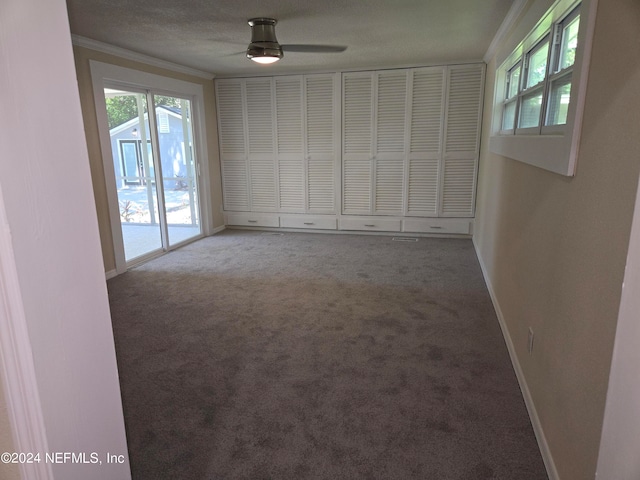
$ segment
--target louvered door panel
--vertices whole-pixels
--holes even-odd
[[[307,137],[307,155],[335,155],[334,88],[334,79],[332,75],[315,75],[306,77],[305,78],[306,119]]]
[[[373,120],[372,116],[373,96],[372,88],[373,84],[373,73],[351,73],[343,75],[343,213],[359,213],[370,214],[372,209],[371,201],[372,197],[372,140]]]
[[[252,79],[246,81],[246,93],[247,115],[249,154],[273,154],[275,149],[274,146],[274,125],[273,120],[274,116],[272,100],[271,83],[271,79]]]
[[[284,155],[279,157],[278,164],[280,210],[287,212],[304,212],[305,196],[305,178],[304,165],[301,156]]]
[[[251,196],[251,201],[252,211],[263,212],[273,212],[277,210],[276,197],[274,161],[272,157],[254,157],[249,159]]]
[[[252,211],[276,211],[277,203],[275,165],[274,114],[272,88],[272,79],[268,78],[246,79],[246,97],[249,153],[248,157],[249,169],[251,203]]]
[[[378,74],[377,112],[376,119],[376,154],[385,153],[404,153],[405,135],[405,129],[407,73],[402,71],[400,72],[382,73]]]
[[[308,211],[312,213],[335,213],[335,189],[334,166],[334,159],[312,158],[307,163]]]
[[[276,105],[277,135],[277,150],[278,154],[297,154],[302,155],[303,151],[302,96],[302,77],[279,77],[275,79]]]
[[[412,216],[434,216],[438,215],[439,164],[442,152],[442,140],[445,80],[444,82],[445,67],[430,67],[412,71],[411,114],[411,124],[410,128],[408,180],[406,214]]]
[[[419,158],[409,158],[407,214],[413,216],[417,215],[422,216],[435,216],[438,212],[438,189],[439,183],[438,179],[439,163],[438,157],[428,158]]]
[[[476,157],[468,157],[466,158],[447,158],[445,161],[443,187],[442,210],[441,215],[447,217],[472,217],[473,215],[476,168]]]
[[[385,215],[402,214],[404,187],[404,171],[405,131],[407,88],[407,71],[391,71],[377,74],[377,84],[375,134],[375,167],[374,204],[373,213]]]
[[[223,190],[224,210],[248,211],[250,207],[249,202],[249,191],[247,181],[247,166],[245,158],[222,158],[222,170]]]
[[[246,154],[245,147],[244,116],[243,112],[242,91],[242,82],[237,81],[217,82],[216,87],[219,134],[220,152],[223,157],[227,155],[242,155]]]
[[[335,124],[334,75],[312,75],[305,77],[305,94],[307,166],[307,208],[310,213],[335,213],[335,188],[336,134]]]
[[[219,141],[220,148],[223,189],[223,203],[226,210],[246,211],[250,210],[248,176],[246,153],[246,139],[244,121],[243,92],[243,85],[241,80],[224,80],[216,82]]]
[[[371,210],[371,195],[372,191],[371,172],[371,161],[367,158],[361,159],[353,158],[351,159],[343,158],[343,205],[344,213],[361,213],[368,214]]]
[[[380,154],[376,156],[375,165],[375,190],[374,213],[384,215],[401,215],[403,207],[404,169],[404,158],[401,156],[394,156],[390,154]]]
[[[481,108],[484,70],[482,66],[475,65],[470,67],[450,67],[449,76],[449,87],[445,136],[445,153],[460,152],[470,152],[477,153],[479,137],[479,124]]]
[[[303,143],[303,116],[302,93],[302,77],[298,76],[275,77],[276,115],[277,128],[276,141],[278,169],[279,210],[286,212],[304,212],[305,194]]]
[[[443,188],[442,196],[441,215],[455,217],[470,217],[474,216],[475,190],[480,131],[480,120],[482,103],[484,68],[480,64],[471,66],[455,67],[449,67],[449,87],[446,110],[446,121],[445,126]]]
[[[372,74],[344,74],[343,97],[343,136],[344,134],[343,144],[344,154],[348,155],[352,154],[371,155],[372,142],[371,138],[372,132]]]
[[[440,154],[441,148],[444,90],[444,69],[440,67],[416,70],[413,75],[413,86],[411,102],[411,120],[410,153],[421,153]]]

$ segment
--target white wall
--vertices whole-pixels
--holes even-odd
[[[640,456],[638,450],[640,439],[640,306],[640,190],[638,190],[623,289],[611,370],[597,472],[597,479],[636,480],[640,477]]]
[[[503,320],[512,351],[530,395],[530,403],[553,477],[564,480],[593,479],[596,472],[614,341],[640,169],[640,50],[634,47],[640,43],[640,3],[635,0],[600,0],[598,6],[576,175],[571,179],[490,152],[488,148],[490,111],[485,112],[478,190],[474,242]],[[488,67],[485,105],[491,105],[497,60],[493,58]],[[536,332],[532,355],[526,350],[529,326]],[[547,7],[553,0],[530,0],[528,4],[532,9],[541,2]]]
[[[130,475],[114,347],[87,153],[65,0],[2,0],[0,7],[0,142],[2,146],[0,168],[0,206],[4,207],[3,237],[11,241],[1,243],[4,267],[0,294],[8,298],[9,306],[1,311],[6,328],[0,329],[1,340],[13,340],[14,351],[2,351],[9,390],[5,390],[10,410],[25,409],[35,413],[25,427],[22,415],[13,419],[15,449],[21,450],[30,444],[24,429],[41,434],[49,452],[97,453],[103,461],[101,466],[57,463],[35,475],[23,472],[23,478],[38,478],[110,480],[129,479]],[[107,452],[124,456],[125,463],[106,465],[103,460]],[[32,386],[38,398],[29,398],[18,386]]]

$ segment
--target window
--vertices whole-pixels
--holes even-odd
[[[502,50],[496,51],[497,63],[492,129],[490,148],[492,152],[518,160],[565,175],[572,176],[575,172],[575,163],[579,141],[590,51],[595,23],[596,0],[558,0],[544,13],[546,0],[530,0],[531,8],[512,21],[513,36],[503,38]],[[542,17],[535,17],[534,11],[544,12]]]
[[[518,99],[517,95],[519,90],[521,67],[521,63],[519,62],[507,72],[506,83],[506,92],[503,110],[502,130],[512,129],[514,126],[517,102]]]
[[[518,48],[504,65],[505,75],[505,96],[502,106],[502,133],[542,133],[541,126],[554,125],[562,125],[566,123],[571,87],[571,76],[578,39],[579,15],[579,7],[576,7],[571,13],[558,22],[551,24],[550,28],[539,37],[534,39],[533,45],[522,54]]]
[[[572,72],[575,61],[580,17],[577,8],[572,13],[556,26],[554,52],[554,57],[551,69],[549,82],[550,84],[548,100],[548,106],[545,125],[560,125],[566,123],[571,91]]]
[[[539,86],[544,80],[546,76],[547,66],[547,60],[549,49],[549,42],[547,38],[533,48],[526,56],[526,82],[525,87],[527,88]]]

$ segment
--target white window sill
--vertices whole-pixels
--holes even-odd
[[[557,135],[495,135],[490,138],[489,147],[491,152],[566,176],[573,176],[575,169],[575,153],[571,147],[571,137]]]

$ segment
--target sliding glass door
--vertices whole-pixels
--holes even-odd
[[[190,100],[167,96],[153,96],[156,115],[157,133],[159,145],[159,155],[162,168],[164,203],[168,233],[168,245],[174,245],[201,234],[199,215],[198,195],[196,177],[196,167],[194,159],[191,104]]]
[[[124,247],[124,257],[128,265],[154,253],[166,250],[175,245],[201,235],[195,153],[193,145],[193,122],[192,105],[189,99],[170,96],[156,95],[151,91],[135,91],[116,87],[104,88],[113,166],[117,195],[119,221]]]

